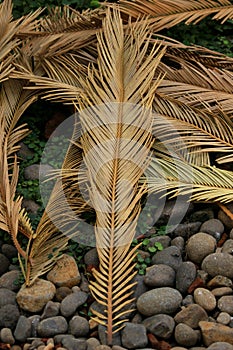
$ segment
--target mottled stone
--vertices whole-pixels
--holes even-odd
[[[10,328],[2,328],[0,332],[0,338],[2,342],[8,344],[13,345],[15,342],[15,340],[13,336],[12,331]]]
[[[156,265],[157,264],[163,264],[167,265],[171,267],[176,271],[178,269],[182,262],[182,256],[180,251],[177,247],[173,246],[170,246],[170,247],[163,249],[165,250],[159,251],[154,255],[152,259],[152,263]]]
[[[89,296],[85,293],[81,291],[78,292],[74,293],[73,293],[65,297],[62,301],[60,307],[61,314],[66,317],[70,317],[70,316],[74,315],[74,314],[78,307],[85,303],[88,297]]]
[[[130,323],[126,322],[124,327],[121,333],[122,337],[122,345],[128,349],[133,349],[138,348],[136,347],[142,348],[146,346],[148,342],[146,333],[146,329],[144,325]]]
[[[233,345],[233,328],[218,323],[202,321],[200,322],[199,323],[199,327],[200,326],[204,343],[207,347],[213,343],[218,342],[227,342]]]
[[[185,242],[183,237],[178,236],[171,240],[171,246],[175,246],[182,252],[184,248]]]
[[[162,245],[163,249],[164,249],[170,246],[171,238],[167,235],[161,235],[163,236],[158,236],[150,238],[149,241],[149,246],[154,246],[156,242],[157,243],[160,243]]]
[[[183,323],[191,327],[192,328],[198,328],[199,322],[202,321],[206,321],[208,320],[208,316],[206,312],[200,305],[196,304],[191,304],[184,308],[182,308],[182,310],[180,312],[175,315],[174,319],[176,323]]]
[[[54,168],[52,166],[45,164],[34,164],[27,166],[24,170],[24,176],[26,180],[36,180],[40,178],[41,179],[46,179],[47,175],[49,175],[52,170],[53,172]]]
[[[169,339],[171,336],[173,332],[175,325],[175,323],[172,317],[168,315],[164,314],[158,314],[145,319],[142,324],[146,327],[147,331],[161,338],[165,339]]]
[[[187,325],[182,323],[180,323],[176,326],[174,335],[176,340],[178,344],[185,346],[193,346],[198,342],[199,338],[199,332],[193,329]]]
[[[222,312],[218,315],[217,320],[217,322],[222,324],[227,325],[231,322],[231,317],[228,313],[224,312]]]
[[[64,255],[57,261],[55,265],[52,269],[47,275],[47,279],[59,287],[65,286],[70,288],[76,285],[81,281],[81,277],[75,260],[73,257],[66,254],[62,254]]]
[[[224,231],[224,226],[222,222],[220,220],[213,218],[208,220],[203,223],[200,229],[200,231],[205,232],[215,237],[217,233],[221,235]]]
[[[65,318],[61,316],[57,316],[49,318],[48,318],[41,321],[38,326],[38,335],[41,337],[46,337],[44,338],[51,337],[52,337],[58,334],[66,333],[68,326],[67,322]]]
[[[190,237],[187,243],[186,247],[186,251],[188,256],[191,261],[198,264],[201,263],[204,258],[215,251],[216,244],[216,240],[210,235],[206,233],[200,232]]]
[[[16,305],[16,293],[12,291],[5,288],[0,288],[0,307],[7,305],[7,304]]]
[[[179,224],[172,233],[173,237],[182,237],[185,239],[186,239],[199,231],[201,224],[201,222],[191,222],[189,223]]]
[[[222,251],[221,249],[222,253],[224,253],[233,254],[233,239],[229,239],[227,240],[226,240],[222,247]]]
[[[139,275],[137,274],[132,280],[132,282],[136,282],[136,285],[134,287],[132,297],[136,299],[138,299],[138,297],[147,291],[148,291],[148,287],[147,286],[144,282],[144,276]]]
[[[232,283],[231,279],[221,275],[217,275],[211,279],[207,284],[207,285],[209,288],[220,287],[232,287],[233,285],[233,281]]]
[[[66,287],[58,287],[56,290],[55,299],[59,302],[60,302],[68,295],[72,293],[72,290],[70,288]]]
[[[87,349],[85,350],[96,350],[96,347],[100,345],[100,343],[98,339],[92,337],[88,339],[87,339],[86,343],[87,345]]]
[[[20,276],[20,271],[14,270],[7,272],[3,274],[0,278],[0,288],[5,288],[8,290],[14,291],[18,291],[19,289],[19,285],[18,280]]]
[[[10,263],[9,259],[4,255],[1,252],[0,254],[0,276],[7,272],[9,267]]]
[[[227,215],[222,211],[224,210],[220,210],[218,213],[218,218],[223,224],[226,228],[231,230],[233,227],[233,220]],[[226,206],[232,213],[233,211],[233,203],[228,203],[230,204],[226,204]]]
[[[86,350],[87,347],[86,340],[85,338],[77,338],[79,339],[72,338],[66,337],[68,338],[63,338],[62,343],[63,346],[68,350]]]
[[[30,199],[23,199],[22,203],[22,207],[26,209],[27,213],[31,213],[36,214],[40,207],[40,205],[39,205],[34,201]]]
[[[212,344],[206,349],[209,350],[233,350],[233,345],[230,344],[225,342],[216,342]]]
[[[229,295],[227,296],[222,296],[218,301],[218,307],[221,311],[226,312],[232,316],[233,316],[233,295]]]
[[[214,295],[208,290],[204,288],[196,288],[194,292],[194,299],[197,304],[198,304],[207,311],[211,311],[215,309],[216,305],[216,299]]]
[[[213,277],[219,275],[221,275],[229,278],[233,278],[233,256],[229,254],[225,253],[214,253],[209,255],[203,260],[202,265],[202,269],[206,271],[209,275]]]
[[[18,252],[16,248],[13,245],[9,244],[3,244],[1,248],[3,255],[4,255],[9,259],[11,259],[18,256]]]
[[[210,219],[212,219],[214,218],[214,214],[213,210],[209,209],[204,209],[196,211],[190,215],[190,220],[191,222],[195,222],[199,221],[200,222],[204,222]]]
[[[172,288],[168,287],[160,287],[162,288],[153,289],[143,294],[138,298],[137,303],[137,307],[139,312],[146,316],[152,316],[158,314],[171,314],[175,312],[180,306],[182,301],[182,297],[180,293],[176,290]]]
[[[18,293],[16,298],[19,305],[22,309],[31,312],[37,312],[41,311],[48,301],[52,299],[54,297],[56,290],[54,284],[48,281],[41,279],[37,279],[32,286],[28,287],[23,286]]]
[[[189,262],[183,262],[178,269],[176,275],[176,289],[183,294],[187,293],[189,286],[192,284],[196,277],[197,271],[196,273],[196,268],[194,264],[192,262],[188,261]]]
[[[153,265],[152,267],[148,268],[144,277],[144,282],[147,286],[152,287],[170,287],[174,286],[176,273],[175,274],[175,270],[171,267],[167,265],[161,264],[157,265]]]
[[[232,288],[228,287],[219,287],[221,288],[216,288],[212,289],[211,293],[212,291],[212,293],[215,297],[219,297],[232,294]]]

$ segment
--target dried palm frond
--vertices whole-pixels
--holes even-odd
[[[198,165],[208,165],[209,163],[208,158],[206,158],[206,163],[202,163],[203,159],[200,161],[201,153],[217,152],[221,152],[225,153],[229,156],[233,151],[232,132],[233,128],[233,124],[225,114],[214,114],[210,112],[205,112],[192,107],[178,101],[156,93],[155,96],[155,100],[153,105],[155,113],[154,116],[154,123],[153,127],[155,136],[164,146],[177,149],[175,150],[188,150],[188,154],[192,154],[193,158],[192,163]],[[159,143],[155,143],[155,150]]]
[[[36,99],[30,92],[22,91],[25,83],[24,81],[18,82],[10,79],[2,83],[0,91],[0,122],[0,132],[1,136],[0,141],[0,171],[1,175],[0,180],[0,227],[9,233],[20,255],[25,258],[27,264],[27,253],[21,247],[17,238],[18,230],[30,237],[33,235],[33,231],[26,213],[21,208],[22,198],[16,198],[16,189],[18,178],[18,168],[16,152],[18,151],[19,147],[18,142],[27,135],[28,131],[25,125],[17,126],[16,125],[23,112]]]
[[[164,52],[158,45],[153,46],[147,55],[150,42],[150,32],[146,23],[142,24],[137,23],[124,31],[123,24],[118,11],[114,10],[112,14],[108,12],[103,25],[103,33],[97,34],[98,44],[98,56],[97,67],[90,67],[87,79],[79,78],[84,90],[83,100],[79,102],[81,107],[80,118],[83,131],[81,141],[89,182],[89,193],[92,205],[96,212],[96,222],[95,231],[97,248],[100,261],[100,272],[93,270],[94,281],[90,285],[90,289],[97,301],[106,307],[105,314],[95,313],[94,319],[107,326],[108,344],[112,343],[112,334],[120,329],[125,320],[125,315],[130,311],[125,309],[133,299],[128,300],[132,293],[131,289],[133,285],[130,281],[134,274],[132,262],[135,256],[135,248],[130,252],[130,245],[135,233],[138,216],[140,212],[140,200],[146,188],[139,185],[139,179],[147,165],[152,140],[151,131],[152,120],[151,107],[153,96],[159,80],[153,82],[155,71]]]
[[[231,2],[227,0],[175,0],[177,1],[169,0],[136,0],[132,1],[126,0],[120,0],[120,5],[119,5],[121,12],[135,18],[145,15],[150,17],[150,22],[154,31],[159,31],[166,28],[170,28],[182,22],[186,24],[196,24],[207,16],[212,15],[214,20],[221,20],[221,24],[227,20],[233,18],[233,6]]]
[[[205,167],[192,166],[178,158],[168,158],[163,156],[163,158],[154,158],[147,170],[147,175],[146,179],[149,191],[154,192],[162,193],[166,190],[168,196],[173,197],[185,195],[190,195],[190,200],[208,202],[213,202],[228,203],[233,201],[233,172],[225,170],[219,169],[213,166]]]

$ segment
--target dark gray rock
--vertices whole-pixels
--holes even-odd
[[[232,279],[233,277],[233,256],[227,253],[214,253],[209,255],[203,260],[201,268],[211,276],[214,277],[214,276],[221,275]]]
[[[10,304],[6,304],[0,308],[0,328],[9,328],[12,330],[14,329],[17,323],[18,319],[20,315],[18,307],[15,305]]]
[[[194,303],[194,299],[192,295],[188,294],[190,295],[187,295],[187,296],[183,298],[182,302],[182,306],[187,306]]]
[[[16,248],[13,245],[9,244],[3,244],[1,249],[3,254],[9,259],[11,259],[18,256],[18,252]]]
[[[89,296],[85,293],[81,291],[79,291],[66,296],[62,301],[60,307],[61,314],[66,317],[70,317],[70,316],[74,315],[74,314],[78,307],[85,303],[88,297]]]
[[[144,325],[130,323],[126,322],[124,327],[121,333],[122,339],[122,345],[128,349],[134,349],[138,347],[141,348],[146,347],[148,342],[147,338],[146,329]]]
[[[154,265],[147,270],[145,275],[144,278],[144,282],[147,286],[152,287],[170,287],[174,286],[175,282],[175,278],[176,274],[174,269],[171,267],[167,265],[161,264],[157,264],[159,265]]]
[[[179,224],[172,233],[172,236],[175,237],[180,237],[180,236],[186,239],[199,231],[201,224],[201,222],[191,222],[193,223],[189,223]]]
[[[98,339],[92,337],[88,339],[87,339],[86,343],[87,345],[87,349],[85,350],[96,350],[96,347],[100,345],[100,343]]]
[[[148,287],[145,285],[144,280],[144,276],[139,275],[137,274],[132,280],[132,282],[136,282],[137,283],[134,287],[134,291],[132,295],[132,297],[137,299],[137,298],[148,290]]]
[[[55,335],[53,338],[55,344],[60,344],[64,341],[63,340],[67,338],[68,340],[68,338],[75,339],[73,335],[69,334],[57,334],[59,335]]]
[[[80,287],[81,291],[86,292],[84,293],[88,293],[90,292],[89,288],[89,284],[87,278],[83,275],[85,274],[81,273],[81,282]]]
[[[175,315],[174,319],[176,323],[181,323],[185,324],[194,329],[199,327],[198,326],[200,321],[207,321],[208,319],[208,315],[204,309],[200,306],[197,304],[191,304],[184,308]]]
[[[33,337],[37,337],[37,331],[40,320],[40,315],[33,315],[27,318],[30,320],[31,324],[31,336]]]
[[[68,326],[67,322],[65,318],[61,316],[56,316],[54,317],[48,318],[41,321],[38,326],[38,335],[41,337],[52,337],[55,335],[67,332]]]
[[[200,210],[193,212],[190,216],[189,220],[192,222],[204,222],[210,219],[213,219],[214,217],[214,213],[212,209],[204,209]]]
[[[4,288],[8,290],[14,291],[18,291],[20,287],[19,280],[20,275],[21,275],[20,271],[16,270],[12,270],[12,271],[7,272],[3,274],[0,278],[0,288]]]
[[[170,200],[166,201],[163,211],[159,218],[158,222],[158,226],[159,225],[167,224],[168,221],[171,217],[172,216],[174,222],[176,219],[176,218],[180,220],[181,213],[186,213],[187,214],[192,212],[194,207],[193,203],[190,203],[188,209],[186,201],[182,202],[182,201],[179,202],[175,200]]]
[[[12,331],[10,328],[2,328],[0,332],[0,338],[2,342],[8,344],[13,345],[15,342],[15,340],[13,336]]]
[[[0,307],[5,306],[7,304],[17,305],[16,304],[16,293],[5,288],[0,288]]]
[[[207,233],[218,239],[219,237],[220,239],[219,235],[221,236],[224,231],[224,226],[222,222],[220,220],[216,219],[212,219],[205,221],[201,226],[200,231],[203,232]]]
[[[27,213],[31,213],[36,214],[40,207],[40,205],[39,205],[34,201],[30,199],[23,199],[22,203],[22,207],[26,209]]]
[[[99,260],[97,250],[96,248],[93,248],[89,250],[84,256],[84,261],[87,266],[90,265],[96,266],[96,268],[99,264]]]
[[[225,213],[223,210],[220,210],[218,213],[218,218],[223,224],[227,229],[231,230],[233,227],[233,220],[226,214]],[[226,206],[228,210],[229,208],[230,212],[233,212],[233,202],[232,202],[228,204],[227,202]]]
[[[195,265],[191,262],[187,261],[189,262],[183,262],[178,269],[176,275],[176,289],[180,291],[183,294],[187,293],[189,287],[196,277],[196,269]]]
[[[190,238],[187,243],[186,247],[186,251],[188,256],[191,261],[197,264],[201,263],[204,258],[215,251],[216,246],[216,242],[215,238],[208,234],[206,233],[200,232],[190,237]]]
[[[152,259],[152,263],[156,265],[157,264],[163,264],[167,265],[171,267],[176,271],[178,269],[182,262],[182,256],[180,251],[177,247],[173,246],[169,246],[171,247],[166,248],[163,250],[158,252],[154,255]]]
[[[22,315],[21,315],[18,320],[15,331],[14,332],[14,336],[17,341],[21,342],[25,342],[31,335],[31,321],[26,317]]]
[[[51,317],[57,316],[59,314],[60,304],[59,302],[48,301],[46,305],[45,306],[43,313],[41,317],[41,320]]]
[[[76,337],[84,337],[88,335],[89,331],[89,324],[86,318],[79,316],[75,316],[70,320],[69,325],[69,333],[70,333]]]
[[[56,290],[56,292],[55,297],[56,301],[60,302],[67,296],[72,293],[72,290],[68,287],[64,286],[62,287],[58,287]]]
[[[140,313],[146,316],[152,316],[158,314],[172,314],[177,311],[181,304],[182,300],[182,296],[179,291],[169,287],[160,287],[162,288],[153,289],[143,294],[138,298],[137,303],[137,308]]]
[[[233,316],[233,295],[229,295],[227,296],[222,296],[218,301],[218,308],[223,312],[225,312],[232,316]]]
[[[82,338],[77,339],[70,337],[66,337],[62,339],[62,344],[65,349],[70,350],[86,350],[87,346],[86,339]]]
[[[169,339],[172,335],[175,325],[175,323],[172,317],[168,315],[164,314],[158,314],[145,319],[142,324],[146,327],[147,331],[161,338],[165,339]]]
[[[175,237],[175,238],[171,240],[171,246],[176,246],[181,252],[185,249],[184,248],[185,243],[184,238],[179,236],[180,237]]]
[[[198,341],[200,337],[200,335],[199,331],[194,330],[190,327],[187,325],[183,323],[181,323],[176,326],[174,336],[175,334],[175,338],[178,344],[184,346],[195,346]]]
[[[10,263],[9,259],[4,255],[1,252],[0,254],[0,276],[4,274],[6,271],[7,273]]]

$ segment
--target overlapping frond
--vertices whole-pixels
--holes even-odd
[[[206,167],[200,167],[192,165],[192,167],[187,163],[178,158],[173,158],[173,159],[164,157],[160,160],[157,156],[151,163],[147,171],[148,171],[146,179],[149,190],[163,193],[167,190],[166,194],[172,197],[186,195],[190,195],[190,200],[208,202],[215,202],[228,203],[233,201],[233,172],[216,168],[212,166]]]
[[[87,79],[80,79],[84,92],[84,99],[80,102],[81,108],[80,117],[83,133],[81,140],[89,182],[89,193],[92,205],[96,212],[96,224],[95,228],[96,242],[100,263],[100,272],[93,270],[95,281],[91,282],[90,288],[97,301],[106,307],[105,314],[95,313],[95,320],[107,326],[108,342],[112,343],[112,334],[121,328],[128,310],[123,308],[130,304],[131,289],[133,285],[130,281],[134,274],[132,261],[135,255],[135,249],[130,252],[130,245],[135,233],[137,218],[140,212],[140,199],[145,191],[144,187],[139,185],[139,179],[146,167],[152,139],[151,132],[152,119],[151,108],[153,96],[159,81],[153,81],[156,68],[164,52],[157,44],[147,53],[150,37],[148,27],[145,23],[139,26],[138,22],[124,31],[123,24],[119,13],[115,9],[111,15],[109,11],[103,25],[103,33],[97,34],[98,44],[98,55],[97,68],[91,67]]]
[[[222,24],[227,20],[233,18],[233,6],[231,2],[227,0],[175,0],[177,1],[169,0],[136,0],[132,1],[126,0],[120,0],[120,8],[122,12],[135,18],[145,15],[150,17],[150,22],[154,31],[159,31],[166,28],[170,28],[182,22],[186,24],[196,24],[207,16],[212,15],[214,20],[220,20]]]
[[[173,99],[168,98],[164,95],[156,94],[153,106],[155,111],[153,129],[154,127],[154,134],[162,144],[168,147],[172,147],[177,150],[188,149],[189,153],[199,154],[202,152],[222,152],[228,155],[233,153],[233,145],[232,134],[233,126],[231,120],[224,114],[214,114],[210,112],[205,112],[192,107]],[[195,162],[194,164],[204,164]],[[197,150],[196,147],[202,147]],[[208,161],[205,165],[209,165]]]

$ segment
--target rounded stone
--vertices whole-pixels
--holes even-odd
[[[220,210],[218,213],[218,218],[225,226],[227,228],[231,230],[233,227],[233,220],[226,214],[225,213],[223,210]],[[230,204],[226,204],[227,209],[229,209],[231,213],[232,211],[233,213],[233,203],[228,203]]]
[[[54,169],[51,165],[43,164],[34,164],[27,166],[24,170],[24,176],[26,180],[36,180],[40,178],[42,179],[43,177],[45,180],[50,173],[50,172],[54,170]]]
[[[18,320],[15,331],[14,332],[14,336],[17,341],[22,342],[20,343],[26,342],[27,338],[29,338],[31,335],[31,321],[26,317],[22,315],[21,315]]]
[[[20,316],[19,310],[17,306],[15,305],[8,304],[3,306],[0,309],[0,328],[9,328],[12,330],[14,329]]]
[[[79,316],[75,316],[70,320],[69,325],[69,333],[70,333],[76,337],[84,337],[88,335],[89,331],[89,324],[86,318]]]
[[[200,321],[206,321],[208,320],[208,316],[206,312],[200,305],[196,304],[190,304],[175,315],[174,319],[176,323],[183,323],[189,326],[194,329],[199,327],[198,326]]]
[[[143,324],[150,333],[154,334],[154,335],[164,339],[169,339],[172,335],[175,325],[175,323],[172,317],[168,315],[164,314],[158,314],[145,319],[143,322]]]
[[[154,287],[170,287],[174,286],[175,280],[175,276],[176,274],[173,268],[167,265],[161,264],[157,265],[154,265],[146,271],[146,273],[144,277],[144,282],[147,286]]]
[[[211,311],[215,309],[217,303],[216,300],[215,296],[208,290],[204,288],[196,288],[194,292],[194,298],[195,302],[201,306],[201,307],[207,311]]]
[[[73,257],[66,254],[63,254],[63,255],[56,263],[52,269],[47,275],[47,280],[48,280],[53,283],[57,286],[60,287],[65,286],[70,288],[80,283],[81,279],[81,278],[76,261]]]
[[[11,259],[18,256],[18,252],[16,248],[13,245],[9,244],[3,244],[1,248],[3,254],[9,259]]]
[[[231,322],[231,317],[228,313],[224,312],[221,312],[218,316],[216,320],[217,320],[217,322],[222,324],[227,325]]]
[[[199,338],[199,334],[198,331],[193,330],[192,328],[185,324],[181,323],[180,323],[176,326],[174,336],[175,334],[175,338],[178,344],[185,346],[193,346],[197,343]]]
[[[189,287],[195,279],[197,274],[195,265],[192,262],[188,261],[187,262],[183,262],[178,269],[176,275],[176,289],[180,291],[183,294],[187,293]]]
[[[96,248],[93,248],[89,250],[84,256],[84,261],[85,265],[90,266],[97,267],[99,264],[99,260],[97,250]]]
[[[202,269],[207,272],[210,276],[215,277],[213,276],[221,275],[229,278],[233,278],[233,256],[227,253],[214,253],[209,255],[203,260],[202,265]]]
[[[85,292],[79,291],[66,296],[62,301],[60,307],[61,314],[66,317],[69,317],[73,315],[78,307],[85,303],[88,297],[88,296]]]
[[[12,331],[10,328],[2,328],[0,332],[0,338],[2,342],[8,344],[13,345],[15,342],[15,340],[13,336]]]
[[[7,289],[8,288],[0,288],[0,307],[7,305],[7,304],[16,305],[16,293],[12,291]]]
[[[146,346],[148,342],[147,338],[146,329],[144,325],[140,324],[135,324],[127,322],[126,322],[121,334],[122,345],[128,349],[142,348],[146,347]]]
[[[233,328],[223,325],[219,323],[202,321],[200,323],[199,321],[199,326],[201,329],[203,340],[205,345],[208,346],[216,342],[227,342],[233,345]]]
[[[179,236],[171,240],[171,246],[175,246],[182,252],[184,248],[185,242],[183,237],[179,237]]]
[[[48,318],[41,321],[38,326],[38,335],[41,337],[46,337],[44,338],[51,337],[52,337],[58,334],[62,334],[67,332],[68,326],[67,322],[65,318],[61,316],[56,316],[54,317]]]
[[[211,279],[208,283],[207,285],[209,288],[220,287],[232,287],[233,285],[233,281],[232,283],[231,279],[221,275],[217,275]]]
[[[209,350],[233,350],[233,345],[230,344],[225,342],[217,342],[212,344],[206,349]]]
[[[21,271],[13,270],[8,272],[7,272],[3,274],[0,278],[0,288],[5,288],[12,291],[18,291],[19,289],[19,283],[18,281],[21,273],[19,272]]]
[[[0,276],[8,271],[9,265],[10,267],[10,262],[8,258],[4,255],[1,252],[0,255]]]
[[[226,240],[222,247],[222,248],[221,252],[224,253],[233,254],[233,239],[230,239]]]
[[[28,287],[23,286],[18,293],[16,298],[19,305],[23,310],[31,312],[40,312],[49,300],[53,299],[54,295],[55,295],[56,289],[53,283],[50,282],[42,279],[37,279],[32,286]]]
[[[60,302],[68,295],[72,293],[72,290],[70,288],[66,287],[58,287],[56,290],[55,299],[59,302]]]
[[[186,251],[188,256],[191,261],[197,264],[201,263],[204,258],[215,251],[216,244],[216,240],[210,235],[206,233],[200,232],[190,237],[187,243],[186,247]]]
[[[178,269],[182,262],[182,256],[180,250],[180,249],[175,246],[170,246],[170,247],[163,249],[165,250],[159,251],[153,256],[152,260],[152,264],[156,265],[157,264],[163,264],[167,265],[171,267],[176,271]]]
[[[146,316],[152,316],[158,314],[171,314],[177,311],[181,304],[182,300],[182,296],[178,290],[168,287],[160,287],[162,288],[153,289],[143,294],[138,298],[137,303],[137,308],[140,313]]]
[[[221,287],[217,288],[212,289],[212,291],[211,291],[214,296],[217,297],[221,297],[223,296],[232,294],[232,288],[228,287]]]
[[[100,345],[100,344],[99,340],[93,337],[92,337],[88,339],[87,338],[86,344],[87,342],[87,350],[96,350],[96,347]]]
[[[201,227],[200,230],[201,231],[209,234],[215,236],[216,233],[219,233],[221,235],[224,231],[224,226],[222,222],[220,220],[216,219],[212,218],[214,219],[210,219],[204,222]]]
[[[47,318],[57,316],[59,314],[60,304],[61,303],[50,301],[48,301],[44,308],[43,313],[41,316],[41,320]]]
[[[232,316],[233,316],[233,295],[229,295],[227,296],[222,296],[218,301],[218,308],[223,312],[225,312]]]

